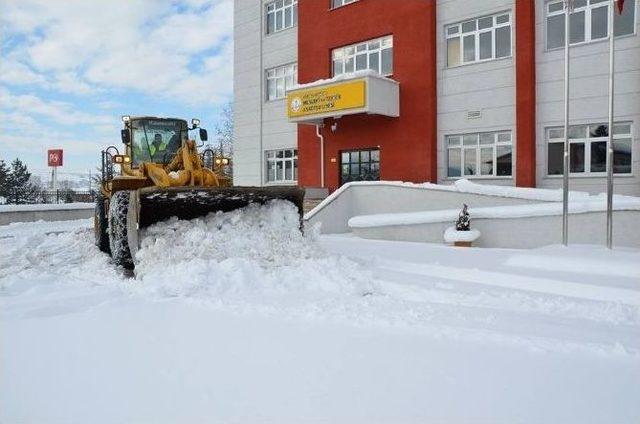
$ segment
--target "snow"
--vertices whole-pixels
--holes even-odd
[[[466,179],[460,179],[449,185],[429,183],[413,183],[398,181],[362,181],[346,183],[332,193],[314,208],[305,215],[305,219],[309,219],[349,188],[353,186],[390,186],[429,190],[447,191],[503,197],[509,197],[527,200],[535,200],[543,202],[558,202],[562,201],[562,189],[548,189],[502,186],[475,183]],[[569,196],[570,200],[574,201],[598,199],[603,195],[591,196],[585,192],[580,192],[570,191]],[[627,196],[616,196],[617,199],[628,198]]]
[[[254,205],[228,213],[218,213],[190,221],[181,221],[174,218],[165,223],[157,224],[144,231],[140,250],[137,255],[136,278],[147,286],[146,290],[163,295],[179,296],[220,301],[245,307],[247,298],[252,298],[250,308],[271,309],[274,295],[284,294],[288,297],[313,298],[314,293],[330,293],[342,296],[360,296],[372,290],[370,273],[361,273],[359,267],[343,258],[329,255],[315,248],[312,230],[306,238],[299,230],[299,216],[296,208],[290,203],[283,201],[273,201],[267,209]],[[296,308],[290,313],[307,314],[305,308]],[[300,275],[316,276],[300,282]]]
[[[329,79],[320,79],[309,83],[301,84],[297,84],[292,87],[288,91],[317,87],[335,83],[343,81],[348,80],[367,77],[380,79],[393,82],[397,84],[397,82],[389,78],[387,78],[374,71],[370,70],[361,70],[350,73],[346,73],[335,76]]]
[[[349,219],[348,224],[350,228],[363,228],[402,225],[411,225],[455,221],[459,213],[459,209],[446,209],[442,210],[400,213],[376,214],[355,216]],[[507,219],[544,216],[563,215],[563,203],[553,202],[545,202],[547,203],[469,208],[469,212],[472,219]],[[569,200],[569,213],[573,214],[606,211],[606,198],[599,196],[589,196],[585,201]],[[613,203],[613,210],[619,211],[626,210],[640,210],[640,198],[627,196],[614,196]]]
[[[479,184],[463,178],[455,181],[454,184],[458,192],[497,196],[502,197],[510,197],[530,200],[549,201],[562,201],[562,189],[548,189],[493,185],[485,184]],[[569,200],[584,200],[589,197],[589,193],[583,192],[569,191]]]
[[[191,222],[170,221],[145,229],[135,275],[119,270],[94,246],[91,220],[11,224],[0,228],[0,422],[394,422],[639,422],[640,410],[640,250],[579,246],[554,246],[533,250],[454,248],[441,245],[367,240],[346,236],[320,236],[315,228],[299,234],[296,209],[280,201],[267,206],[205,217]]]
[[[96,205],[93,203],[86,203],[78,202],[76,203],[46,204],[26,204],[16,205],[12,204],[8,205],[0,205],[0,213],[5,212],[37,211],[64,210],[93,209]]]
[[[472,242],[476,240],[480,237],[481,233],[477,229],[473,229],[466,231],[458,231],[453,227],[449,227],[445,230],[444,237],[444,241],[448,243],[461,242]]]

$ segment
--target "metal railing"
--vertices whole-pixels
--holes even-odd
[[[43,190],[36,193],[33,203],[55,204],[64,203],[72,203],[83,202],[90,203],[95,201],[96,194],[96,190],[85,190],[81,191],[68,189],[69,190],[62,189],[58,190]]]

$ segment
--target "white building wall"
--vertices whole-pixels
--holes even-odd
[[[494,184],[515,185],[515,147],[517,143],[515,129],[515,34],[513,0],[487,0],[479,1],[457,0],[437,0],[437,63],[438,121],[438,183],[449,183],[456,179],[447,177],[447,157],[445,135],[502,130],[512,130],[514,166],[511,178],[502,177],[498,178],[476,177],[474,181]],[[473,63],[447,69],[447,47],[445,33],[445,26],[468,20],[511,10],[511,28],[512,54],[510,58],[503,58],[481,63]],[[481,111],[481,118],[467,120],[467,111]]]
[[[562,188],[562,176],[547,176],[547,147],[545,129],[552,126],[562,126],[564,122],[564,48],[547,51],[546,44],[545,1],[537,0],[536,5],[536,42],[537,120],[536,128],[537,186],[547,188]],[[625,1],[625,7],[635,7],[636,27],[636,34],[616,38],[616,57],[614,121],[632,121],[632,176],[616,176],[614,180],[614,191],[621,194],[640,195],[640,46],[637,0]],[[609,39],[571,46],[570,115],[570,124],[607,123],[608,117]],[[606,192],[606,177],[596,177],[583,176],[570,178],[570,189],[595,193]]]
[[[474,181],[495,184],[515,185],[516,162],[515,60],[516,32],[513,0],[438,0],[437,6],[438,182],[445,183],[453,181],[447,177],[446,135],[499,130],[512,130],[514,167],[511,178],[495,178],[477,177]],[[239,185],[264,185],[264,151],[279,148],[295,148],[297,144],[297,126],[286,121],[285,100],[265,101],[265,69],[297,61],[297,27],[266,36],[264,29],[266,0],[235,0],[234,19],[234,81],[235,113],[234,184]],[[536,0],[536,72],[537,86],[536,163],[537,187],[561,188],[562,177],[547,175],[547,144],[545,138],[545,127],[563,125],[563,49],[546,51],[545,0]],[[633,125],[632,176],[618,176],[615,181],[616,193],[640,195],[640,50],[638,1],[627,0],[625,7],[636,6],[636,34],[616,39],[616,121],[631,121]],[[511,11],[512,56],[487,62],[470,64],[452,68],[446,68],[446,51],[445,25],[504,11]],[[607,122],[607,100],[608,44],[606,40],[572,47],[571,98],[571,124]],[[606,177],[571,177],[571,189],[601,193],[606,187]],[[480,110],[482,116],[477,119],[467,119],[467,112]]]
[[[266,34],[265,25],[265,5],[271,1],[265,0],[234,0],[234,177],[234,184],[258,186],[266,184],[265,167],[265,150],[281,148],[297,148],[297,126],[287,122],[285,110],[285,100],[267,101],[265,93],[266,70],[273,67],[297,62],[297,26],[272,34]]]

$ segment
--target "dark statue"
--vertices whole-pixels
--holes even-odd
[[[458,218],[455,225],[457,231],[470,231],[470,217],[467,204],[463,204],[463,208],[459,214]]]

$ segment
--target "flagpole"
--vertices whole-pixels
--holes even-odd
[[[564,89],[564,134],[565,140],[564,145],[563,168],[563,210],[562,239],[563,245],[568,246],[568,208],[569,186],[569,138],[568,134],[569,130],[569,83],[570,69],[569,58],[570,36],[570,22],[571,0],[565,0],[565,50]]]
[[[607,174],[607,230],[606,241],[608,249],[612,249],[613,233],[613,212],[612,208],[613,204],[613,157],[614,97],[615,46],[614,12],[615,0],[610,0],[609,9],[609,48],[610,52],[609,59],[609,99],[608,122],[607,159],[606,158]]]

